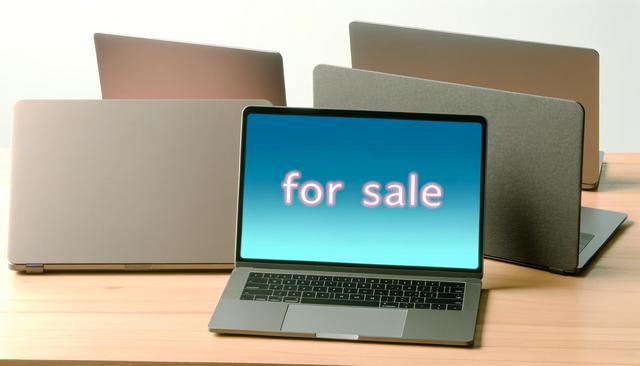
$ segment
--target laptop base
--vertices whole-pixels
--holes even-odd
[[[594,183],[586,183],[582,182],[581,185],[581,189],[584,190],[597,190],[598,188],[602,173],[604,164],[604,158],[605,152],[603,151],[599,151],[598,174],[597,181]]]
[[[580,227],[581,233],[589,234],[593,236],[580,252],[578,258],[578,262],[577,271],[581,271],[595,255],[615,234],[627,217],[627,214],[624,213],[585,207],[581,207],[581,223]]]
[[[9,263],[9,269],[19,272],[30,274],[39,274],[49,272],[72,271],[86,271],[133,272],[156,271],[192,271],[215,270],[230,270],[234,267],[232,263],[211,263],[213,264],[201,263],[185,264],[181,263],[169,264],[147,264],[143,263],[121,264],[19,264]]]

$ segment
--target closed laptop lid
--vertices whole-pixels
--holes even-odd
[[[286,105],[283,63],[280,53],[225,47],[176,42],[96,33],[94,38],[103,99],[265,99],[276,105]]]
[[[15,264],[34,263],[55,264],[164,263],[233,263],[234,233],[241,119],[241,111],[248,105],[269,105],[267,101],[253,100],[221,101],[103,100],[77,100],[73,101],[20,101],[14,108],[9,240],[9,261]]]
[[[450,83],[319,64],[314,71],[314,106],[321,108],[340,108],[430,113],[462,113],[483,115],[487,120],[488,129],[485,240],[485,255],[538,267],[573,270],[577,267],[580,224],[580,188],[583,121],[583,108],[574,101],[543,97]]]
[[[350,26],[350,37],[352,66],[356,68],[382,72],[509,91],[578,101],[585,109],[584,150],[582,180],[585,188],[595,188],[599,179],[599,54],[592,49],[512,40],[360,22],[352,22]]]
[[[329,266],[386,270],[443,271],[465,273],[470,277],[482,275],[482,234],[485,139],[485,122],[482,117],[465,115],[440,115],[257,107],[250,107],[244,111],[238,227],[237,263],[253,264],[306,265],[307,269]]]

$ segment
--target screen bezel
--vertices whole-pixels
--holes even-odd
[[[487,124],[484,117],[475,115],[461,115],[416,113],[373,111],[276,107],[248,106],[243,111],[242,116],[239,175],[235,257],[236,265],[243,264],[262,264],[272,268],[276,265],[282,265],[292,268],[307,269],[319,269],[331,271],[350,270],[369,270],[373,271],[415,273],[431,272],[441,274],[465,273],[470,274],[482,274],[484,248],[483,237],[486,155],[486,132]],[[413,266],[327,262],[262,259],[246,258],[241,257],[243,206],[246,142],[246,127],[248,116],[252,114],[266,114],[338,117],[390,119],[400,119],[435,122],[477,123],[481,125],[482,140],[481,149],[480,205],[478,267],[474,269],[419,266]]]

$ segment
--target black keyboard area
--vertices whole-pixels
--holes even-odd
[[[465,282],[447,282],[401,279],[298,274],[250,272],[241,296],[241,300],[262,301],[310,304],[358,306],[390,308],[449,310],[458,311],[462,310],[465,288]]]

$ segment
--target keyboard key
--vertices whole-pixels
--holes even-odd
[[[263,277],[263,273],[256,272],[252,272],[250,273],[249,274],[249,278],[261,278]]]
[[[438,293],[438,298],[443,298],[458,299],[462,299],[463,297],[464,296],[460,294],[446,293]]]
[[[411,285],[411,280],[398,280],[398,284],[405,286],[407,285]]]
[[[382,290],[374,290],[374,294],[378,295],[387,296],[389,295],[389,290],[385,290],[381,289]]]
[[[421,297],[428,298],[435,298],[437,294],[432,292],[420,292],[419,296]]]
[[[461,282],[440,282],[440,286],[457,287],[465,287],[465,283]]]
[[[380,282],[381,284],[390,285],[388,284],[393,284],[394,279],[381,279]]]
[[[263,295],[257,295],[254,297],[254,301],[267,301],[268,297],[269,296]]]
[[[386,289],[391,290],[401,290],[402,288],[402,286],[397,284],[388,284],[387,286],[386,284]]]
[[[455,287],[451,289],[451,293],[463,294],[464,292],[464,287]]]
[[[357,283],[349,282],[345,282],[343,285],[344,288],[355,288],[357,287]]]
[[[439,282],[435,281],[425,281],[425,286],[439,286]]]
[[[425,285],[425,281],[421,280],[413,280],[411,281],[412,285],[417,286],[423,286]]]
[[[278,291],[273,291],[273,295],[276,296],[285,296],[287,295],[287,291],[281,290],[276,290]]]
[[[303,298],[314,298],[316,295],[316,293],[309,291],[305,292],[303,292],[302,295]]]
[[[298,285],[302,285],[307,286],[311,284],[311,281],[307,280],[297,280],[296,283]]]
[[[394,296],[402,296],[404,295],[404,291],[400,290],[391,290],[390,292],[389,290],[389,295]]]
[[[380,300],[380,296],[374,295],[365,295],[365,301],[378,301]]]
[[[352,282],[358,283],[362,283],[365,282],[365,278],[359,277],[353,277],[351,281]]]
[[[268,299],[269,302],[282,302],[282,297],[280,296],[270,296]]]
[[[410,303],[399,303],[399,308],[414,308],[414,304]]]
[[[380,280],[376,278],[367,278],[366,277],[365,282],[371,284],[376,284],[380,283]]]
[[[402,289],[405,291],[417,291],[417,286],[409,285],[405,286],[404,285]]]
[[[338,300],[347,300],[349,299],[349,295],[347,294],[335,294],[335,296],[334,298]]]
[[[263,277],[268,278],[277,278],[277,274],[273,273],[265,273],[263,276]]]
[[[307,304],[311,304],[334,305],[344,305],[355,306],[376,307],[380,306],[378,302],[361,301],[345,300],[328,299],[306,298],[302,298],[300,303]]]
[[[281,290],[283,289],[283,285],[279,284],[278,285],[272,284],[273,285],[269,285],[269,289],[274,290]]]
[[[320,280],[325,281],[330,281],[332,280],[332,276],[320,276]]]
[[[297,290],[297,286],[295,285],[283,285],[283,290],[292,291],[293,291]]]
[[[254,295],[243,295],[245,294],[241,295],[240,299],[243,300],[252,300],[254,299]]]
[[[278,277],[280,279],[291,279],[292,275],[290,274],[278,274],[277,278]]]
[[[380,307],[385,308],[398,308],[398,303],[394,302],[382,302],[380,305]]]
[[[369,289],[371,288],[371,284],[367,283],[358,283],[357,286],[357,288],[363,289],[364,288]]]
[[[343,291],[343,293],[351,294],[353,293],[357,293],[358,291],[358,289],[354,288],[344,288]]]
[[[330,298],[330,295],[332,294],[325,292],[318,292],[320,293],[316,293],[316,298]]]
[[[446,310],[447,306],[446,304],[439,304],[435,303],[431,305],[431,309],[438,310]]]
[[[359,288],[358,293],[363,294],[373,294],[374,290],[370,289],[360,289]]]
[[[404,291],[403,295],[401,296],[406,296],[415,297],[419,296],[419,292],[415,291]]]
[[[303,280],[305,279],[305,275],[293,275],[292,278],[296,280]]]
[[[382,296],[381,299],[382,302],[394,302],[394,299],[396,299],[392,296]]]
[[[247,284],[257,284],[261,283],[264,284],[268,283],[269,279],[265,278],[253,278],[249,277],[247,280]]]
[[[302,292],[298,291],[289,291],[287,294],[288,296],[293,297],[300,297],[302,294]]]
[[[297,290],[300,291],[312,291],[313,289],[313,287],[311,286],[298,286]]]
[[[267,284],[256,284],[250,283],[252,284],[247,284],[245,285],[245,289],[268,289],[269,287],[269,285]]]
[[[311,285],[314,286],[322,286],[324,285],[324,281],[318,280],[313,280],[312,282],[311,280]]]
[[[428,303],[416,303],[415,305],[415,309],[430,309],[430,304]]]
[[[425,301],[425,299],[420,297],[412,297],[410,301],[412,302],[410,303],[424,303]]]
[[[286,279],[282,281],[282,284],[285,285],[295,285],[296,283],[296,281],[292,279]]]
[[[307,275],[306,278],[308,280],[319,280],[319,275]]]
[[[371,288],[375,290],[378,289],[385,289],[385,285],[380,283],[375,283],[377,284],[373,284],[372,283]]]
[[[247,289],[243,291],[243,295],[270,295],[272,294],[272,290],[259,290]]]
[[[352,279],[348,277],[336,276],[338,277],[334,277],[335,282],[336,281],[343,282],[350,282],[351,280]]]
[[[395,302],[408,302],[410,301],[410,297],[400,296],[396,296],[395,298]]]
[[[434,304],[436,303],[441,304],[462,304],[463,299],[445,299],[434,298],[426,300],[427,301]]]
[[[357,301],[363,300],[365,299],[365,295],[361,294],[351,294],[350,296],[350,300],[359,300]]]
[[[462,305],[454,304],[451,304],[447,305],[447,310],[451,310],[460,311],[462,310]]]
[[[300,302],[300,299],[297,297],[284,297],[283,300],[284,302],[289,303],[296,303]]]
[[[329,287],[336,287],[338,286],[338,282],[334,281],[324,281],[324,284],[322,285]]]

